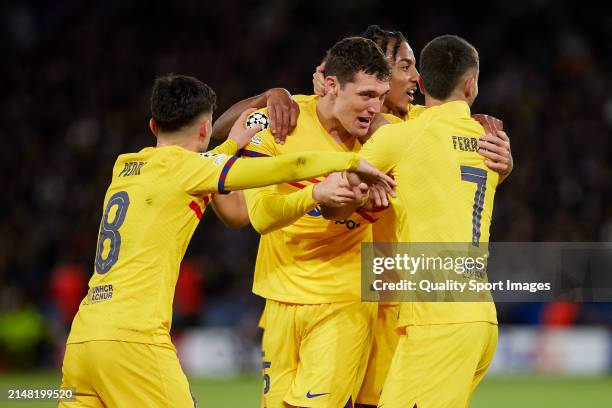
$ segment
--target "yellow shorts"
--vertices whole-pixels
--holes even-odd
[[[364,375],[371,346],[371,330],[376,314],[377,305],[373,303],[349,302],[312,305],[301,305],[281,303],[267,300],[265,312],[265,327],[262,341],[264,385],[262,406],[269,408],[286,408],[285,403],[301,407],[328,407],[333,408],[352,407]]]
[[[92,341],[81,343],[72,343],[67,345],[62,368],[62,387],[73,387],[76,391],[76,401],[61,402],[59,406],[63,408],[126,407],[180,407],[191,408],[195,407],[195,401],[191,395],[187,379],[181,368],[176,352],[173,347],[116,341]]]
[[[390,367],[394,352],[400,337],[396,330],[398,320],[399,304],[387,305],[381,303],[378,307],[378,314],[373,331],[373,341],[367,367],[362,386],[357,397],[356,403],[366,405],[377,405],[381,394],[384,382]]]
[[[487,370],[493,358],[497,344],[498,332],[497,325],[485,322],[413,326],[406,327],[406,334],[401,336],[384,386],[379,405],[385,408],[405,407],[442,408],[461,408],[468,407],[471,396]]]

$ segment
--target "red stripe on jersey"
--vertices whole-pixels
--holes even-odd
[[[289,182],[288,184],[297,188],[302,189],[306,188],[306,185],[296,182]]]
[[[199,221],[201,219],[203,215],[202,211],[199,205],[195,201],[191,201],[189,205],[189,206],[195,213]]]
[[[357,209],[355,212],[361,216],[363,218],[369,222],[372,223],[376,222],[378,219],[373,217],[364,210],[362,209]]]

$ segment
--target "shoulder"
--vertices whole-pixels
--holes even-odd
[[[209,152],[205,152],[203,153],[197,153],[192,157],[195,159],[199,157],[199,158],[203,159],[212,160],[213,165],[220,165],[224,163],[228,157],[229,156],[223,153]]]
[[[245,127],[251,128],[257,125],[262,125],[263,131],[267,130],[269,128],[270,124],[269,116],[267,108],[263,108],[252,113],[248,116],[246,120]]]
[[[319,97],[318,95],[304,95],[298,94],[300,95],[293,95],[293,97],[294,101],[298,103],[300,105],[305,105],[313,103],[316,103]]]
[[[376,146],[377,149],[383,149],[387,152],[393,152],[393,154],[400,154],[416,141],[415,140],[420,138],[427,126],[427,122],[420,118],[413,120],[396,122],[383,126],[377,130],[366,144],[366,146],[370,144]]]
[[[155,154],[155,159],[168,164],[184,164],[187,162],[193,162],[198,163],[203,161],[201,160],[217,162],[215,161],[221,161],[227,158],[227,155],[222,153],[210,152],[196,152],[177,146],[164,146],[166,147],[157,148]]]
[[[426,111],[426,107],[423,105],[414,105],[410,104],[408,108],[408,112],[407,119],[410,120],[415,119],[420,116],[420,115]]]
[[[317,95],[294,95],[293,98],[298,105],[300,110],[300,114],[298,118],[298,126],[301,118],[316,118],[316,109],[317,103],[320,97]]]
[[[273,134],[271,133],[270,120],[267,108],[263,108],[250,114],[247,118],[245,125],[246,128],[251,128],[257,125],[262,125],[262,130],[253,136],[250,142],[241,150],[240,155],[257,157],[275,155],[275,142]]]

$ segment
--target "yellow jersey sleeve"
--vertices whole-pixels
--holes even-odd
[[[181,149],[182,151],[177,153],[178,157],[172,158],[175,162],[176,183],[187,193],[194,196],[200,196],[208,193],[217,191],[219,187],[219,180],[226,164],[231,156],[219,153],[196,153]]]
[[[356,170],[361,161],[355,152],[324,152],[310,151],[308,152],[297,152],[276,157],[262,158],[257,160],[239,159],[235,156],[229,159],[222,170],[219,180],[219,190],[223,192],[224,186],[230,190],[238,190],[254,188],[286,182],[295,182],[320,176],[331,172]]]
[[[248,209],[249,218],[254,229],[261,234],[266,234],[275,230],[288,226],[308,212],[315,209],[316,203],[312,197],[313,183],[305,188],[290,194],[279,194],[274,187],[269,187],[245,190],[244,194]]]
[[[207,153],[213,153],[231,155],[229,156],[234,155],[238,152],[238,148],[237,144],[234,140],[228,139],[213,149],[208,151]]]

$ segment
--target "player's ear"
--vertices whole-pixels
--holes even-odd
[[[326,76],[325,79],[325,87],[326,95],[330,94],[337,97],[340,86],[339,82],[336,76]]]
[[[478,92],[477,81],[477,72],[470,72],[467,76],[464,82],[464,86],[463,93],[467,101],[473,102],[476,97]]]
[[[157,126],[154,119],[152,118],[150,118],[149,125],[149,127],[151,131],[157,139],[158,133],[158,131]]]
[[[211,120],[207,118],[203,120],[200,124],[199,131],[199,136],[204,139],[205,139],[210,135],[212,134],[212,127]]]

